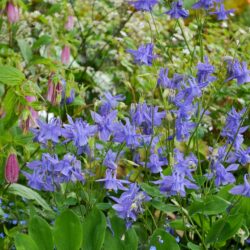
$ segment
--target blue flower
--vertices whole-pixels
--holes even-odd
[[[222,131],[221,134],[222,136],[227,138],[227,143],[232,143],[236,150],[240,149],[241,145],[243,142],[244,141],[242,133],[244,133],[248,128],[248,126],[243,127],[239,127],[241,126],[242,119],[242,115],[246,112],[246,108],[237,113],[237,111],[233,108],[232,108],[227,117],[225,126]]]
[[[228,74],[229,76],[227,80],[225,81],[229,81],[235,79],[236,79],[238,84],[240,85],[245,83],[250,82],[250,70],[247,69],[247,64],[248,63],[244,62],[241,63],[237,60],[233,61],[229,61],[228,64]]]
[[[168,78],[168,68],[164,69],[165,68],[161,68],[159,74],[157,82],[157,86],[161,86],[163,88],[173,88],[171,79]]]
[[[95,126],[90,125],[82,120],[81,118],[77,119],[76,119],[75,123],[73,120],[68,114],[67,116],[69,123],[70,124],[64,124],[64,129],[62,130],[62,134],[67,140],[64,142],[73,141],[74,145],[78,148],[78,153],[82,152],[83,147],[87,145],[88,143],[88,138],[92,136],[94,136],[97,131],[97,127]]]
[[[186,9],[183,8],[183,1],[181,0],[177,0],[179,1],[172,2],[171,7],[172,8],[168,11],[164,13],[169,14],[172,19],[177,19],[182,17],[184,18],[188,17],[189,13]]]
[[[131,0],[130,4],[133,5],[136,10],[139,10],[151,12],[153,8],[158,2],[158,0],[139,0],[132,2]]]
[[[211,174],[207,174],[205,175],[209,180],[213,178],[211,177],[215,177],[215,185],[218,187],[222,185],[226,185],[235,182],[235,178],[231,171],[234,171],[238,169],[238,164],[230,164],[226,169],[224,166],[225,157],[227,153],[226,146],[225,146],[218,148],[218,153],[211,158],[211,168],[212,172]]]
[[[66,104],[70,104],[73,103],[74,99],[75,101],[75,89],[71,89],[70,93],[70,97],[67,97],[66,100]]]
[[[143,203],[150,200],[151,199],[145,192],[141,191],[138,191],[141,189],[136,185],[138,184],[133,183],[132,185],[131,183],[129,190],[124,192],[120,197],[121,198],[111,197],[117,204],[116,204],[112,206],[114,210],[116,210],[117,213],[119,217],[126,220],[128,224],[126,225],[131,225],[130,221],[136,221],[138,215],[140,214],[144,211],[142,207]]]
[[[194,9],[199,9],[204,8],[206,10],[211,9],[218,0],[199,0],[199,1],[195,3],[192,7]]]
[[[240,195],[248,197],[250,197],[250,184],[247,178],[250,175],[246,174],[245,173],[244,180],[244,184],[242,185],[238,185],[233,188],[229,191],[230,193],[236,195]]]
[[[83,176],[81,172],[81,162],[74,156],[69,153],[64,156],[63,160],[60,161],[56,155],[44,154],[42,156],[42,160],[40,161],[37,160],[32,162],[27,163],[27,167],[33,171],[32,173],[24,171],[22,172],[28,180],[28,185],[32,188],[39,190],[51,191],[55,191],[59,187],[61,183],[74,182],[79,181],[83,182],[84,180]]]
[[[185,178],[185,174],[181,172],[177,171],[173,171],[172,175],[170,176],[163,176],[161,180],[153,182],[160,185],[160,191],[168,197],[171,196],[175,196],[179,194],[180,196],[185,197],[186,195],[186,188],[191,189],[198,189],[198,186],[187,179]]]
[[[38,142],[44,145],[45,145],[49,142],[47,141],[52,141],[53,143],[57,143],[61,140],[59,138],[62,134],[61,122],[59,118],[53,118],[48,122],[50,123],[46,123],[40,120],[37,120],[38,126],[39,124],[39,129],[37,129],[31,128],[31,130],[34,134],[35,135],[34,140],[36,142]]]
[[[103,116],[108,114],[113,109],[114,109],[118,106],[119,102],[125,100],[125,97],[122,95],[112,96],[111,93],[108,92],[104,93],[104,97],[100,99],[102,103],[99,109],[100,114]]]
[[[197,66],[197,70],[198,69],[196,80],[197,78],[198,85],[202,88],[206,86],[210,83],[216,80],[216,77],[210,75],[213,73],[214,73],[214,66],[213,66],[210,64],[209,63],[208,57],[206,55],[204,62],[204,63],[199,62]]]
[[[246,164],[250,163],[250,147],[245,150],[241,148],[240,148],[234,152],[231,152],[228,157],[227,162],[233,163],[238,161],[241,165],[245,166]]]
[[[108,169],[106,171],[106,175],[104,179],[100,179],[96,181],[99,182],[105,182],[105,188],[108,190],[114,190],[116,193],[119,190],[127,190],[127,188],[122,185],[125,184],[129,184],[130,182],[126,180],[118,180],[116,177],[117,173],[116,170]]]
[[[139,146],[140,145],[139,140],[141,136],[142,135],[137,134],[136,132],[136,128],[133,124],[132,126],[128,118],[126,118],[126,123],[124,126],[121,122],[117,124],[116,123],[116,127],[114,130],[114,139],[112,139],[116,142],[122,143],[126,143],[127,147],[131,147],[134,148]]]
[[[107,153],[103,162],[103,165],[110,169],[114,170],[117,169],[116,159],[117,157],[117,153],[112,151],[111,148]]]
[[[176,138],[179,141],[185,141],[189,138],[191,133],[196,126],[196,124],[190,120],[186,120],[179,117],[178,116],[175,122]]]
[[[147,162],[147,168],[149,168],[152,173],[158,173],[162,172],[162,168],[161,167],[167,164],[167,161],[166,160],[162,160],[160,159],[158,154],[152,153],[154,154],[151,154],[149,158],[149,162]]]
[[[113,132],[114,128],[114,120],[115,120],[117,115],[117,111],[115,110],[113,111],[112,111],[108,114],[104,116],[102,116],[95,112],[91,111],[91,115],[93,120],[94,120],[97,125],[99,133],[99,136],[100,140],[107,141],[108,141],[110,137]]]
[[[135,50],[129,49],[126,51],[130,53],[134,56],[134,62],[137,64],[141,65],[145,65],[152,66],[153,58],[154,60],[157,56],[153,54],[153,50],[154,46],[152,43],[149,43],[145,45],[140,45],[138,49],[139,50]]]
[[[166,195],[167,197],[170,196],[174,196],[179,194],[179,195],[183,197],[186,196],[186,188],[191,189],[198,189],[197,185],[190,181],[194,181],[193,176],[192,178],[191,172],[195,170],[198,162],[196,158],[193,154],[189,155],[185,159],[183,155],[179,150],[175,149],[175,164],[173,168],[172,174],[169,176],[163,176],[162,174],[162,179],[154,182],[155,184],[159,184],[160,186],[160,191]]]
[[[235,12],[233,11],[235,10],[230,9],[232,10],[225,10],[225,7],[223,3],[220,3],[220,4],[216,6],[216,11],[212,12],[210,12],[210,14],[215,15],[217,15],[217,19],[220,20],[226,20],[228,17],[227,18],[228,14]]]

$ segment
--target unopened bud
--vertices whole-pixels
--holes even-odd
[[[12,153],[8,156],[8,157],[5,168],[5,180],[9,183],[16,183],[18,179],[19,175],[19,166],[16,154]]]

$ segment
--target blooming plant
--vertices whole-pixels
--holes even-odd
[[[56,249],[85,250],[148,249],[152,250],[171,249],[249,249],[250,177],[249,117],[250,73],[248,62],[250,57],[247,53],[249,36],[238,18],[238,10],[227,8],[227,1],[217,0],[184,1],[152,0],[110,1],[94,1],[86,3],[79,1],[45,1],[41,2],[5,0],[1,3],[0,32],[3,41],[0,45],[0,163],[2,167],[0,173],[0,249]],[[233,21],[239,22],[236,27]]]

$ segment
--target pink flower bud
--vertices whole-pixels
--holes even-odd
[[[8,183],[16,183],[18,179],[19,175],[19,166],[18,161],[16,155],[16,154],[11,153],[8,157],[5,168],[5,179],[7,182]]]
[[[10,2],[7,5],[6,9],[7,11],[8,21],[11,23],[16,23],[19,19],[19,9]]]
[[[68,46],[64,46],[64,47],[61,54],[61,62],[66,65],[69,64],[70,60],[70,47]]]
[[[63,87],[61,83],[59,82],[55,84],[54,82],[53,84],[53,81],[52,76],[51,76],[48,82],[48,88],[47,99],[52,105],[56,105],[57,103],[58,96],[60,95],[63,89]]]
[[[74,26],[74,17],[72,16],[68,16],[67,21],[65,24],[64,28],[68,31],[72,30]]]

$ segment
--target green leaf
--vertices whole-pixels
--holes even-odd
[[[44,45],[47,45],[51,43],[52,39],[49,35],[44,35],[40,37],[39,36],[38,40],[35,41],[33,45],[33,49],[37,49]]]
[[[205,215],[214,215],[225,212],[226,209],[230,204],[231,203],[218,196],[211,196],[209,197],[203,201],[196,201],[192,203],[188,210],[189,210],[190,215],[192,215],[196,213],[201,213]]]
[[[0,82],[9,86],[12,86],[19,85],[25,80],[25,76],[22,72],[15,68],[10,66],[4,65],[0,65]]]
[[[239,229],[242,225],[243,221],[243,217],[242,213],[237,215],[225,216],[225,217],[215,222],[208,233],[206,240],[206,243],[212,243],[225,241],[233,236]]]
[[[113,236],[111,232],[108,229],[105,234],[105,239],[103,247],[104,250],[115,250],[120,249],[118,250],[123,250],[123,245],[121,239],[118,238]]]
[[[83,223],[83,237],[82,248],[85,250],[100,250],[103,244],[105,236],[106,226],[106,219],[103,213],[97,209],[95,207],[85,219]]]
[[[145,183],[141,183],[140,185],[143,190],[149,195],[153,197],[164,197],[164,195],[162,195],[158,188],[157,188],[153,186],[151,186]]]
[[[70,210],[66,210],[63,212],[56,218],[55,222],[54,233],[54,237],[56,248],[56,249],[61,250],[79,250],[81,246],[82,242],[82,226],[80,221],[78,217],[75,213]],[[90,238],[89,239],[91,242]]]
[[[27,64],[32,58],[32,51],[29,44],[28,43],[28,42],[23,39],[20,39],[16,42],[18,42],[18,45],[20,49],[21,53],[23,57]]]
[[[15,184],[11,184],[8,189],[8,192],[13,194],[18,195],[25,198],[29,200],[33,200],[34,201],[41,206],[46,210],[52,212],[54,212],[53,211],[48,204],[38,193],[31,189],[27,187],[20,184],[14,183]]]
[[[16,248],[16,250],[39,250],[39,249],[36,244],[33,240],[29,235],[23,234],[18,233],[18,235],[17,233],[14,239],[14,243]]]
[[[53,238],[51,230],[49,224],[42,218],[38,216],[34,216],[30,221],[29,224],[29,234],[36,243],[39,249],[40,250],[53,250],[54,248]]]
[[[192,243],[193,242],[188,242],[187,246],[188,246],[189,249],[194,250],[202,250],[202,247],[201,247],[197,245]]]
[[[180,249],[174,237],[165,231],[166,230],[160,229],[156,229],[151,237],[150,241],[149,246],[155,246],[157,250],[164,250],[168,249],[175,250],[180,250]]]
[[[15,92],[12,88],[10,88],[7,93],[5,97],[4,98],[3,104],[3,108],[6,114],[2,121],[3,121],[4,127],[6,128],[10,128],[15,123],[18,118],[18,117],[16,114],[16,107],[18,103],[18,97]]]
[[[153,207],[161,211],[166,212],[175,212],[181,210],[178,207],[172,204],[165,204],[161,201],[160,201],[153,199],[154,200],[150,201],[150,205],[151,203]]]
[[[125,235],[124,244],[124,250],[137,250],[138,248],[138,237],[134,229],[132,228],[128,230]]]

